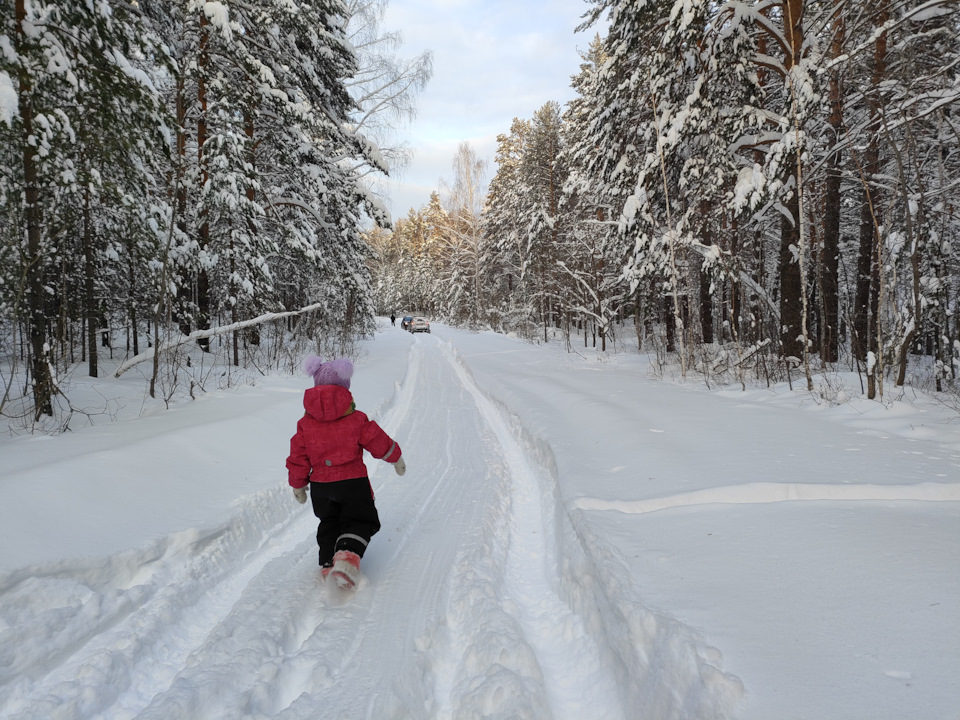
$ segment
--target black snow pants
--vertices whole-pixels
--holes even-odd
[[[368,478],[364,477],[332,482],[310,482],[310,493],[314,514],[320,520],[317,532],[317,541],[319,548],[319,563],[322,567],[331,565],[336,551],[343,550],[351,551],[362,557],[370,539],[381,527],[374,499],[374,494]]]

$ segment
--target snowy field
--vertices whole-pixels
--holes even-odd
[[[835,407],[788,388],[708,391],[694,380],[682,385],[652,380],[645,358],[630,354],[603,357],[434,325],[434,334],[413,336],[387,324],[364,348],[352,386],[358,405],[400,441],[409,471],[400,478],[384,463],[369,462],[383,526],[363,560],[364,581],[352,597],[328,590],[318,580],[313,517],[286,486],[284,463],[308,378],[265,377],[253,387],[214,392],[166,410],[143,400],[144,382],[133,373],[97,384],[96,400],[124,423],[101,420],[61,436],[0,436],[0,718],[209,720],[219,718],[668,720],[960,720],[960,418],[920,396],[880,404],[855,397]]]

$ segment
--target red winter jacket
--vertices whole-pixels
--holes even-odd
[[[306,487],[309,482],[330,482],[368,476],[362,457],[365,449],[375,457],[393,463],[401,457],[401,449],[379,426],[362,412],[355,410],[352,396],[349,390],[337,385],[320,385],[305,391],[303,403],[307,413],[298,421],[296,434],[291,438],[291,452],[286,462],[289,484],[294,488]]]

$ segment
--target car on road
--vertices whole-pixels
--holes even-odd
[[[401,324],[401,328],[405,330],[409,330],[410,324],[413,320],[413,316],[406,316],[402,318]]]
[[[429,320],[423,317],[414,317],[409,326],[409,330],[411,333],[424,332],[431,333]]]

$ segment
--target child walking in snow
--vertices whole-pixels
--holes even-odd
[[[319,520],[317,540],[323,577],[333,574],[341,586],[351,587],[358,581],[359,563],[371,537],[381,528],[373,494],[363,459],[363,451],[367,450],[372,456],[392,464],[398,475],[403,475],[406,469],[399,445],[362,412],[356,410],[349,388],[354,366],[349,359],[341,358],[324,363],[320,357],[310,356],[304,361],[304,371],[313,377],[315,386],[305,391],[303,402],[306,412],[298,422],[296,434],[292,437],[290,454],[286,462],[289,483],[298,502],[306,503],[308,485],[314,513]]]

